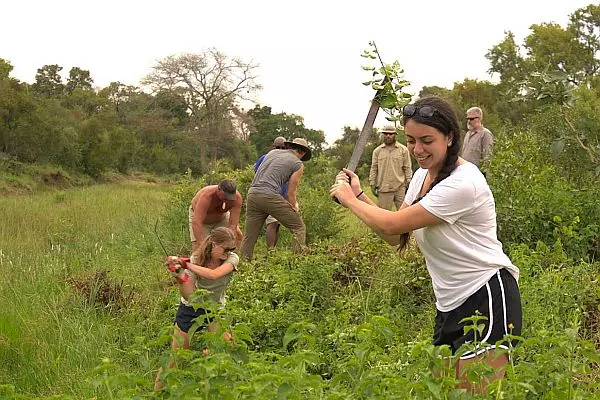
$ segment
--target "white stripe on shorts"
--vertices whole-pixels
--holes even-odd
[[[486,283],[486,287],[488,295],[488,304],[490,316],[489,317],[489,323],[487,332],[485,337],[480,342],[486,342],[489,338],[491,334],[493,327],[494,316],[493,315],[493,308],[491,292],[490,288],[489,283]],[[497,348],[495,344],[487,345],[483,347],[478,343],[475,349],[476,350],[467,352],[460,357],[461,360],[468,359],[472,358],[488,350]],[[500,274],[500,270],[497,270],[497,276],[501,291],[503,315],[504,321],[504,329],[506,335],[507,333],[507,328],[506,301],[503,283]],[[504,345],[500,345],[499,347],[504,349],[508,349],[508,347]]]

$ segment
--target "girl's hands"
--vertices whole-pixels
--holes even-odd
[[[175,256],[167,256],[164,264],[170,274],[179,284],[184,283],[189,279],[189,275],[184,272],[185,267],[186,269],[187,261],[190,260],[186,258],[182,258]]]

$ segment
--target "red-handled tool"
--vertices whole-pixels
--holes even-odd
[[[165,264],[170,272],[176,274],[175,278],[179,284],[187,282],[190,276],[182,271],[187,268],[187,264],[190,260],[190,258],[184,257],[171,256],[167,256]]]

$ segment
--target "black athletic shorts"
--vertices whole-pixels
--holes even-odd
[[[522,325],[522,314],[520,294],[517,282],[507,269],[501,269],[482,287],[472,295],[460,306],[452,311],[446,312],[437,311],[433,340],[435,346],[448,345],[454,354],[462,344],[474,342],[474,334],[473,329],[464,335],[464,326],[473,323],[469,321],[465,324],[459,322],[464,318],[474,316],[477,309],[482,316],[486,316],[488,320],[480,320],[477,324],[485,324],[482,334],[478,334],[477,341],[488,343],[485,347],[468,352],[461,355],[460,359],[467,359],[475,356],[489,349],[496,348],[495,343],[503,338],[505,334],[509,333],[520,336]],[[507,342],[499,347],[507,348]]]
[[[193,306],[188,306],[180,302],[176,315],[174,323],[178,326],[181,331],[187,333],[197,318],[200,325],[199,330],[205,328],[209,323],[213,321],[214,317],[210,317],[210,312],[202,308],[199,308],[195,310]]]

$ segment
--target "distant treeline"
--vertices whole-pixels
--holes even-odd
[[[281,135],[287,138],[305,136],[319,154],[325,142],[324,132],[305,128],[302,117],[285,113],[273,114],[270,107],[258,106],[246,112],[238,107],[238,102],[260,89],[253,74],[257,66],[227,57],[213,48],[199,54],[186,54],[168,57],[158,62],[139,87],[113,82],[106,88],[94,88],[90,72],[76,67],[71,68],[67,81],[63,82],[60,65],[46,65],[39,68],[33,84],[23,83],[9,76],[14,66],[0,58],[0,153],[26,163],[49,163],[96,177],[107,171],[144,171],[159,174],[181,173],[189,170],[196,175],[206,172],[219,159],[228,159],[232,167],[241,168],[254,161],[257,155],[269,149],[274,137]]]
[[[215,49],[207,49],[201,53],[170,56],[159,61],[137,87],[114,82],[104,88],[94,88],[90,72],[73,66],[65,83],[58,64],[39,67],[33,84],[21,82],[9,75],[13,68],[9,61],[0,58],[0,155],[29,163],[50,163],[95,177],[107,171],[144,171],[159,174],[182,173],[188,171],[198,176],[212,169],[217,160],[227,160],[233,168],[243,168],[269,149],[274,137],[306,137],[317,155],[324,150],[325,140],[323,131],[305,128],[302,116],[284,113],[273,114],[270,107],[260,106],[245,111],[238,105],[244,100],[252,100],[261,87],[256,78],[257,65],[227,56]],[[600,6],[592,4],[571,13],[567,27],[552,23],[533,24],[522,45],[517,44],[511,31],[485,54],[490,64],[489,72],[500,76],[500,83],[467,79],[456,83],[452,89],[433,86],[423,88],[419,96],[435,94],[444,97],[454,104],[460,118],[470,106],[480,106],[484,112],[484,124],[496,133],[509,128],[537,136],[545,141],[559,170],[570,178],[585,180],[600,173]],[[349,157],[359,129],[344,126],[344,133],[327,152],[343,166]],[[361,170],[367,169],[372,150],[379,142],[375,131],[365,154]]]

